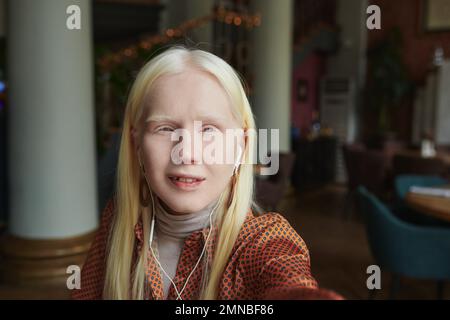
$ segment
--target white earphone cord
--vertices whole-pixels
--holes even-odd
[[[181,291],[178,291],[176,284],[173,281],[164,269],[154,253],[152,246],[153,235],[155,220],[155,211],[153,195],[149,187],[152,203],[152,220],[150,234],[149,242],[149,246],[153,256],[164,275],[169,279],[173,286],[177,294],[177,300],[182,300],[181,295],[184,291],[187,285],[190,278],[196,269],[200,262],[206,250],[207,245],[209,240],[212,229],[212,214],[215,212],[220,202],[219,200],[212,210],[209,216],[210,228],[209,232],[200,256],[197,262],[187,278],[183,287]],[[148,184],[147,178],[145,177],[147,184]]]
[[[152,246],[153,236],[155,220],[155,210],[153,194],[151,190],[145,173],[145,169],[141,161],[140,157],[138,157],[140,165],[150,193],[152,201],[152,219],[150,232],[149,245],[152,254],[161,270],[164,274],[171,282],[177,294],[177,300],[182,300],[181,295],[184,291],[187,285],[190,278],[196,269],[202,258],[206,250],[207,245],[209,240],[212,229],[212,222],[211,218],[213,214],[219,205],[220,201],[219,200],[209,215],[210,229],[200,256],[197,262],[187,278],[183,287],[181,291],[178,291],[177,287],[173,281],[164,269],[154,253]],[[234,175],[239,167],[239,163],[242,151],[240,147],[236,163],[232,174]]]

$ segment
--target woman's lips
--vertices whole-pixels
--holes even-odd
[[[171,175],[173,176],[169,176],[169,180],[178,188],[184,190],[189,190],[191,191],[197,189],[205,180],[205,178],[193,176],[189,176],[181,175],[180,176],[176,175]]]

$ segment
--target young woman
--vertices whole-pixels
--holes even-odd
[[[319,288],[310,271],[310,260],[308,250],[303,240],[279,213],[258,214],[253,208],[253,167],[251,163],[256,137],[245,133],[255,128],[252,112],[240,80],[235,71],[223,60],[208,52],[175,47],[160,54],[143,67],[131,88],[125,113],[117,174],[117,189],[114,197],[105,208],[100,226],[83,268],[81,276],[81,289],[74,291],[72,297],[78,299],[207,299],[340,298],[336,294]],[[208,149],[228,130],[245,132],[231,142],[214,149],[232,155],[233,161],[202,162]],[[201,144],[189,143],[192,136],[200,136]]]

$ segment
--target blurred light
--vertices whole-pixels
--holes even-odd
[[[233,16],[231,15],[227,15],[225,19],[225,23],[227,24],[231,24],[233,20]]]
[[[173,37],[175,32],[174,31],[173,29],[169,29],[166,31],[166,35],[169,37]]]
[[[124,50],[124,55],[128,57],[132,56],[133,52],[132,49],[128,48],[129,49]]]
[[[250,29],[261,24],[261,14],[259,13],[253,16],[247,14],[243,14],[233,11],[228,11],[222,6],[213,14],[199,18],[185,21],[175,28],[171,28],[164,31],[160,34],[142,40],[137,44],[125,49],[120,50],[115,53],[107,53],[96,61],[104,70],[112,67],[116,64],[119,64],[126,60],[126,58],[130,58],[136,55],[139,48],[146,50],[150,50],[154,45],[167,43],[174,37],[179,37],[186,33],[191,29],[197,28],[212,20],[216,20],[230,24],[234,23],[237,26],[244,26],[249,29]]]
[[[254,18],[254,25],[256,26],[260,26],[261,22],[261,18],[258,16]]]

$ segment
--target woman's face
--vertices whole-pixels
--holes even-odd
[[[174,214],[181,214],[195,212],[205,208],[218,198],[228,185],[238,155],[236,143],[225,143],[225,134],[227,129],[241,129],[232,112],[230,99],[218,81],[208,73],[194,69],[190,69],[178,74],[162,76],[156,80],[144,102],[145,110],[142,117],[141,130],[133,131],[135,147],[145,168],[148,181],[152,190]],[[204,158],[217,155],[215,164]],[[232,161],[226,161],[226,153],[231,153]],[[243,139],[238,139],[241,149]]]

